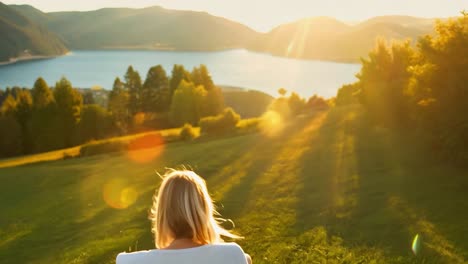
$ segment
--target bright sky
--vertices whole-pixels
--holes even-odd
[[[70,1],[64,0],[60,1],[52,0],[3,0],[7,4],[29,4],[45,12],[56,11],[85,10],[93,10],[105,7],[126,7],[139,8],[157,5],[172,9],[205,11],[211,14],[224,17],[245,24],[258,31],[267,31],[280,24],[297,20],[301,18],[319,16],[327,16],[334,17],[342,21],[353,22],[361,21],[374,16],[385,15],[407,15],[423,17],[445,17],[459,15],[461,10],[468,10],[468,0],[88,0]]]

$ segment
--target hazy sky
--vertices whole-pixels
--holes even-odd
[[[3,0],[7,4],[29,4],[43,11],[93,10],[105,7],[130,7],[137,8],[158,5],[172,9],[206,11],[214,15],[225,17],[240,22],[260,31],[267,31],[281,23],[290,22],[304,17],[323,16],[331,16],[343,21],[356,22],[373,16],[395,14],[425,17],[440,17],[457,16],[463,9],[468,10],[468,0],[280,0],[151,0],[86,0],[72,1],[64,0],[60,1],[54,0]]]

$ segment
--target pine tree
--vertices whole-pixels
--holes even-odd
[[[161,112],[168,111],[170,106],[169,89],[169,80],[166,73],[164,69],[160,64],[149,69],[146,79],[143,86],[142,96],[142,104],[144,112]]]
[[[57,112],[57,116],[61,125],[60,134],[63,140],[63,147],[69,147],[73,145],[76,134],[76,130],[78,122],[79,122],[82,105],[82,96],[77,90],[72,88],[72,84],[67,79],[63,77],[58,83],[57,81],[54,91],[54,97],[56,102]]]
[[[130,118],[130,114],[128,106],[129,98],[128,92],[125,90],[125,86],[118,77],[114,82],[112,90],[109,95],[108,106],[108,110],[111,114],[117,126],[121,131],[124,135],[128,130],[128,126]]]
[[[175,91],[179,86],[182,80],[184,80],[187,82],[191,82],[191,76],[189,72],[185,69],[183,65],[179,65],[175,64],[172,70],[171,77],[169,85],[169,95],[172,102],[172,97]]]
[[[138,72],[134,70],[132,66],[129,66],[125,75],[125,87],[128,92],[129,96],[129,101],[128,105],[130,113],[132,116],[141,111],[141,97],[142,83],[141,78]]]
[[[31,91],[33,99],[35,109],[39,109],[43,108],[47,106],[52,102],[54,101],[53,94],[51,90],[48,86],[44,79],[40,77],[41,78],[38,78],[34,84],[32,91]]]
[[[30,121],[32,113],[33,107],[33,100],[31,95],[28,90],[22,90],[17,93],[16,103],[16,107],[15,116],[21,128],[21,138],[22,152],[23,154],[30,153],[32,150],[31,132],[28,125]]]

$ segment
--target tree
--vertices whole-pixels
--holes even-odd
[[[145,112],[163,112],[168,111],[170,106],[169,89],[169,80],[166,73],[164,69],[160,64],[149,69],[146,79],[143,86],[142,95],[142,107]]]
[[[21,137],[22,153],[30,153],[32,150],[32,146],[30,130],[28,126],[31,118],[33,107],[33,100],[31,95],[28,90],[23,90],[18,92],[16,100],[16,110],[14,113],[16,119],[21,128]]]
[[[132,66],[130,65],[127,70],[127,71],[125,75],[125,89],[127,90],[129,97],[128,107],[131,115],[135,115],[137,113],[141,111],[141,95],[142,83],[141,78],[138,72],[134,70]]]
[[[10,93],[3,102],[1,106],[1,111],[2,115],[7,116],[13,116],[16,111],[17,100],[16,102],[16,100]]]
[[[60,138],[58,126],[59,126],[59,122],[57,118],[54,95],[52,91],[48,86],[44,79],[38,78],[34,84],[32,91],[33,103],[33,111],[29,125],[31,132],[31,140],[33,144],[33,152],[42,152],[54,149],[60,148],[62,144],[57,144],[57,138]]]
[[[191,73],[191,79],[196,86],[201,85],[208,91],[212,91],[215,87],[214,82],[213,82],[210,74],[207,68],[204,64],[202,64],[198,67],[194,67]]]
[[[79,129],[80,141],[84,142],[88,141],[92,139],[101,139],[112,134],[113,131],[112,126],[112,121],[111,117],[107,111],[103,108],[98,105],[94,104],[95,105],[87,105],[83,106],[81,113],[81,117],[79,125]]]
[[[179,86],[182,80],[184,80],[187,82],[191,82],[191,77],[189,72],[185,69],[183,65],[179,65],[175,64],[173,67],[169,84],[169,95],[172,102],[172,95],[173,97],[175,91]]]
[[[339,106],[354,104],[360,103],[359,102],[359,97],[360,89],[359,84],[355,83],[353,84],[343,85],[338,91],[336,98],[336,105]]]
[[[283,97],[287,94],[287,90],[283,88],[279,88],[278,90],[278,94],[279,93],[281,97]]]
[[[305,100],[298,95],[297,93],[293,92],[288,99],[288,106],[292,115],[295,116],[304,112],[306,104]]]
[[[363,59],[361,71],[357,75],[359,80],[360,92],[360,100],[369,111],[375,121],[383,125],[392,127],[405,125],[408,123],[407,112],[408,98],[405,93],[406,88],[410,80],[411,74],[409,70],[415,59],[415,52],[411,47],[409,41],[401,43],[394,43],[389,47],[383,40],[379,40],[375,49],[369,53],[369,59]]]
[[[127,91],[125,90],[125,86],[118,77],[114,82],[112,90],[109,95],[108,105],[108,109],[112,116],[116,125],[122,133],[126,133],[128,130],[128,126],[130,119],[130,113],[128,107],[129,96]]]
[[[313,95],[313,96],[309,98],[306,104],[306,108],[309,110],[323,110],[329,108],[329,105],[325,99],[319,96],[315,95]],[[349,103],[347,102],[346,102],[344,103]]]
[[[34,84],[32,91],[31,91],[33,99],[35,109],[39,109],[47,106],[52,102],[54,101],[53,94],[44,79],[40,77],[41,78],[38,78]]]
[[[223,111],[224,107],[225,107],[223,94],[220,88],[215,86],[216,87],[211,88],[211,90],[207,90],[207,91],[204,104],[203,116],[214,116],[219,114]]]
[[[86,105],[91,105],[96,103],[95,101],[93,92],[89,90],[88,90],[84,92],[83,97],[83,104]]]
[[[468,118],[466,114],[468,110],[468,90],[467,86],[468,80],[468,60],[464,54],[468,54],[468,15],[465,11],[461,17],[436,23],[436,34],[423,37],[418,41],[419,60],[411,69],[413,76],[407,92],[411,99],[410,111],[414,121],[425,131],[429,131],[434,135],[432,143],[439,155],[441,154],[447,158],[460,164],[467,164],[468,158]]]
[[[0,107],[2,105],[3,101],[6,97],[6,93],[0,88]]]
[[[172,100],[170,114],[171,120],[175,126],[180,126],[186,123],[188,123],[193,125],[197,124],[200,119],[202,115],[203,108],[203,104],[206,96],[206,90],[201,86],[195,86],[193,83],[182,80],[175,92]]]
[[[57,82],[54,91],[54,96],[56,103],[58,120],[61,125],[59,134],[61,137],[59,141],[63,142],[63,147],[68,147],[72,146],[76,137],[76,131],[77,125],[80,119],[80,115],[83,103],[81,94],[77,90],[72,88],[72,84],[64,77],[59,81]]]
[[[206,99],[204,105],[202,116],[214,116],[219,114],[223,111],[224,107],[224,100],[223,95],[221,89],[215,86],[210,74],[206,66],[202,64],[198,67],[194,67],[191,73],[191,79],[195,86],[199,86],[199,85],[203,86],[207,93]]]
[[[19,124],[15,118],[11,115],[0,115],[0,157],[9,157],[21,154],[21,128]]]

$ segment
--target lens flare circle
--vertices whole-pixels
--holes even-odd
[[[123,209],[127,208],[136,202],[139,195],[136,189],[128,185],[127,181],[121,178],[115,178],[117,179],[112,179],[106,183],[103,187],[103,199],[107,205],[115,209]]]
[[[150,162],[154,160],[161,155],[164,149],[164,142],[162,136],[158,133],[151,133],[153,134],[148,134],[137,138],[131,141],[129,144],[127,152],[127,157],[134,162],[139,163],[146,163]]]

